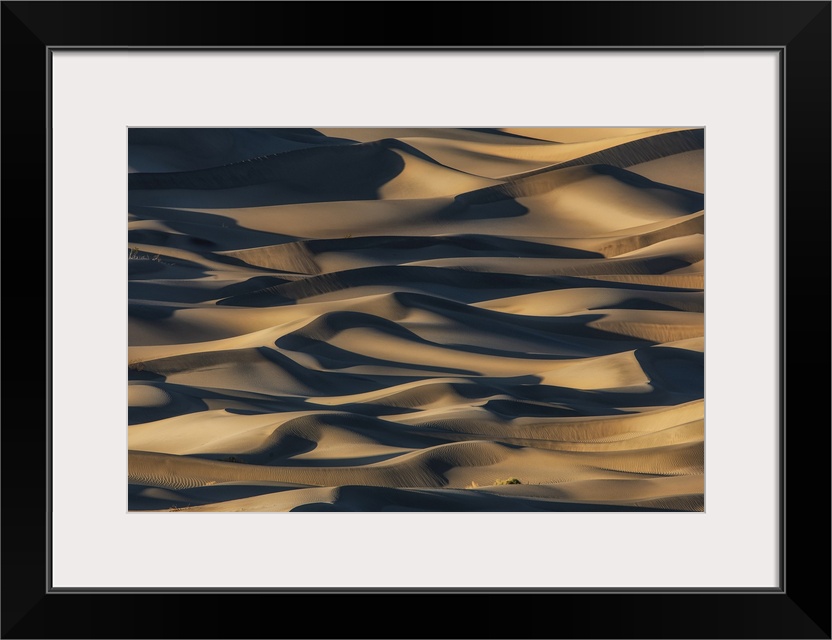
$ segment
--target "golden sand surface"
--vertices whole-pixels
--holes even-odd
[[[166,511],[572,511],[647,510],[700,511],[704,509],[704,138],[702,129],[421,129],[130,129],[129,136],[129,339],[128,356],[129,509]]]

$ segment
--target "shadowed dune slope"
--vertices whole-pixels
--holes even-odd
[[[562,128],[446,129],[438,128],[204,129],[131,129],[129,133],[128,299],[128,500],[131,511],[486,511],[704,511],[704,131],[696,128]]]

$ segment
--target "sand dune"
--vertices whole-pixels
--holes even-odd
[[[702,129],[323,129],[131,129],[129,139],[129,308],[128,389],[129,505],[131,510],[256,511],[697,511],[704,510],[704,137]]]
[[[188,171],[208,168],[246,160],[264,155],[312,147],[351,144],[352,140],[324,135],[313,129],[274,129],[177,128],[130,128],[128,132],[129,152],[128,163],[130,172],[145,172]]]

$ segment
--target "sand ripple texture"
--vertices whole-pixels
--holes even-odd
[[[129,129],[129,360],[129,509],[172,511],[704,511],[704,133],[702,129],[385,129]]]

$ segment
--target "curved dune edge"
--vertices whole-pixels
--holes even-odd
[[[132,511],[552,511],[704,511],[704,385],[705,239],[703,130],[698,128],[560,129],[146,129],[130,138],[128,245],[128,505]]]
[[[144,499],[150,510],[160,504],[173,503],[165,511],[188,512],[278,512],[301,511],[333,512],[414,511],[482,512],[646,512],[669,511],[704,511],[704,498],[701,491],[691,493],[634,499],[596,501],[589,499],[568,499],[556,495],[552,497],[521,491],[449,490],[405,490],[376,487],[346,486],[342,487],[300,489],[203,504],[186,493],[137,491],[135,495]],[[625,493],[632,493],[632,487],[624,486]]]

